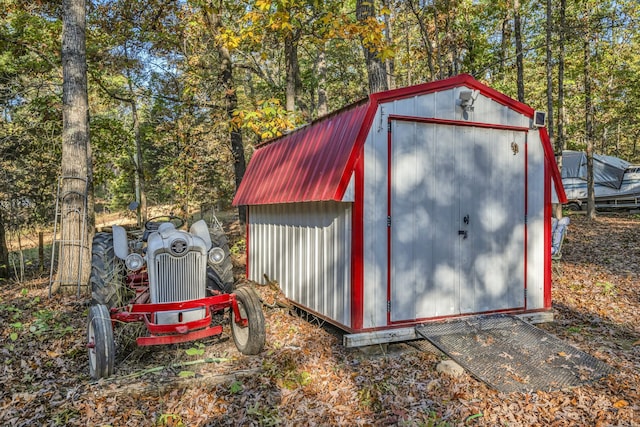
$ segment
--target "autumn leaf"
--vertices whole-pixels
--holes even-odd
[[[612,405],[616,408],[621,408],[625,407],[629,405],[629,402],[625,400],[622,399],[617,401]]]

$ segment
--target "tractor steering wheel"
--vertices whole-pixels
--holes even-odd
[[[160,224],[168,222],[172,223],[177,230],[185,224],[185,220],[180,217],[172,215],[160,215],[162,216],[157,216],[149,219],[144,225],[145,231],[156,231],[160,225]]]

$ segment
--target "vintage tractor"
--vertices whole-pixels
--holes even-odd
[[[147,331],[136,338],[137,345],[144,346],[179,343],[222,334],[223,325],[211,320],[229,314],[232,336],[238,350],[243,354],[254,355],[262,350],[265,340],[265,323],[260,299],[250,286],[240,286],[235,289],[228,243],[221,225],[214,217],[214,227],[208,228],[204,219],[193,223],[188,231],[180,230],[185,223],[182,218],[169,215],[153,218],[146,222],[142,231],[128,232],[124,227],[113,225],[110,232],[98,232],[93,239],[91,276],[92,304],[89,309],[87,335],[90,374],[95,380],[113,375],[115,367],[116,345],[113,330],[123,324],[134,322],[144,322]]]

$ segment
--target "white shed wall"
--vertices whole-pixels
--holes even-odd
[[[248,279],[264,284],[265,273],[271,280],[277,281],[286,297],[311,310],[348,327],[351,327],[351,256],[352,204],[335,202],[316,202],[288,204],[251,206],[249,218],[249,266]]]
[[[476,99],[473,111],[464,112],[459,105],[459,96],[461,91],[469,90],[465,86],[447,90],[393,101],[379,105],[364,148],[364,216],[363,220],[364,232],[364,309],[363,328],[378,328],[387,326],[387,155],[387,123],[389,115],[443,119],[529,128],[531,119],[479,93]],[[542,210],[541,199],[534,197],[529,199],[529,211]],[[542,179],[534,169],[529,176],[529,184],[537,182],[542,185]],[[536,273],[536,265],[528,264],[529,276],[543,275],[543,268]],[[528,245],[538,252],[537,239]],[[441,197],[450,197],[444,190]],[[532,292],[538,298],[538,290]],[[538,285],[538,276],[534,282]],[[535,231],[539,228],[536,222]]]

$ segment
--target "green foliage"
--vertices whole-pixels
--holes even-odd
[[[187,349],[185,351],[186,354],[190,356],[196,356],[203,355],[204,353],[205,348],[204,344],[200,343],[195,343],[195,346]]]
[[[597,282],[595,285],[602,289],[601,290],[602,295],[607,296],[611,296],[616,295],[617,291],[616,289],[616,285],[610,282]]]
[[[231,394],[237,394],[241,393],[244,389],[244,388],[241,382],[237,381],[235,381],[230,385],[229,390]]]

